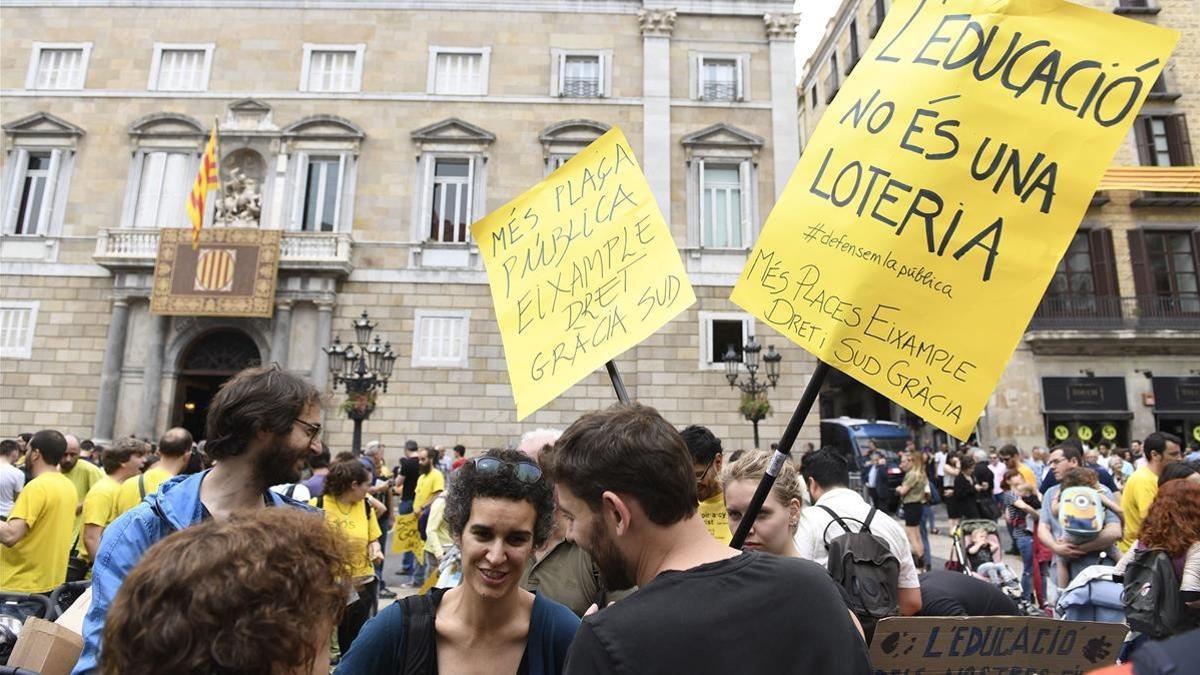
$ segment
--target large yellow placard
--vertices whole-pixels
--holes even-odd
[[[959,438],[967,438],[1034,311],[1101,178],[1177,40],[1176,32],[1056,0],[898,0],[866,53],[823,116],[762,233],[732,294],[732,300],[814,355]]]
[[[611,359],[643,340],[696,301],[677,249],[646,180],[622,131],[614,127],[537,185],[472,225],[472,233],[484,257],[519,419],[525,418]]]

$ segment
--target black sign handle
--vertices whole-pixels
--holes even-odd
[[[783,464],[789,457],[790,451],[804,422],[817,398],[825,378],[829,370],[829,365],[817,359],[817,365],[811,376],[765,473],[761,480],[730,544],[735,549],[741,548]]]
[[[631,401],[620,374],[614,361],[610,360],[606,362],[606,368],[616,394],[618,399],[621,404],[629,404]]]

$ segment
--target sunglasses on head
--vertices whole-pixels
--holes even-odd
[[[541,479],[543,475],[541,469],[532,460],[512,461],[486,456],[473,459],[476,470],[485,474],[496,474],[505,466],[511,466],[517,479],[525,483],[534,483]]]

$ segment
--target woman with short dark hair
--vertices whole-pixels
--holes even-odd
[[[477,670],[485,662],[492,673],[556,674],[562,672],[567,652],[580,621],[568,608],[541,595],[522,590],[518,584],[533,550],[549,537],[555,509],[553,489],[531,457],[514,450],[492,450],[452,473],[446,495],[445,518],[462,557],[462,585],[451,589],[432,588],[427,595],[410,596],[384,610],[368,623],[340,664],[337,673],[401,673],[411,675]]]

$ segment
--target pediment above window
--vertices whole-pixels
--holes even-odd
[[[188,116],[176,113],[161,112],[149,115],[141,118],[130,125],[129,130],[130,135],[136,138],[151,138],[196,139],[206,137],[209,131],[196,120]]]
[[[74,140],[85,135],[85,130],[65,120],[45,112],[37,112],[9,123],[3,124],[2,129],[6,135],[15,139],[28,140],[51,139],[56,138],[60,139],[67,138]]]
[[[680,142],[687,148],[708,147],[736,147],[757,150],[763,146],[764,138],[726,123],[718,123],[683,137]]]
[[[419,145],[423,146],[427,144],[458,144],[470,146],[483,146],[490,145],[496,139],[494,134],[480,127],[476,126],[457,118],[449,118],[416,130],[411,133],[412,139]]]
[[[539,135],[539,140],[542,144],[545,155],[556,154],[573,154],[581,150],[611,129],[610,125],[588,119],[576,119],[557,123],[546,128]]]

